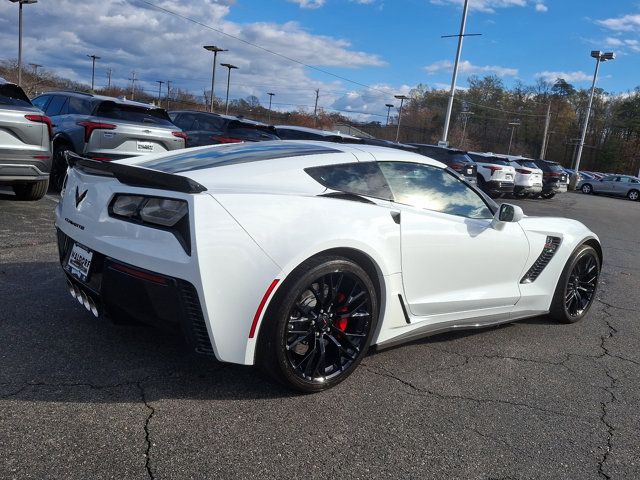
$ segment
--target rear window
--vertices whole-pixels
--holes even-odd
[[[270,131],[269,127],[265,126],[231,122],[228,127],[229,132],[247,139],[254,140],[279,140],[279,137]]]
[[[451,162],[467,163],[472,162],[471,158],[466,154],[459,152],[450,152],[449,158]]]
[[[519,160],[517,161],[516,162],[520,165],[529,168],[535,169],[539,169],[539,168],[533,161]]]
[[[125,122],[140,123],[164,125],[168,126],[172,125],[168,115],[164,109],[156,108],[147,108],[143,106],[120,104],[108,101],[100,104],[96,114],[98,116],[115,120],[120,120]]]
[[[547,166],[549,171],[562,173],[566,173],[564,170],[559,164],[555,163],[545,162],[546,167]]]
[[[11,84],[0,84],[0,105],[6,105],[26,107],[32,106],[31,102],[24,92],[19,86]]]
[[[474,156],[473,158],[475,162],[479,163],[490,164],[502,165],[509,166],[509,162],[508,160],[496,157],[490,157]]]

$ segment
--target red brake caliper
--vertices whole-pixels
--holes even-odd
[[[335,321],[335,327],[341,331],[341,332],[345,332],[347,327],[348,319],[346,318],[340,318]],[[342,303],[346,298],[345,294],[339,292],[336,299],[338,304]],[[346,313],[348,310],[348,306],[342,306],[335,311],[340,314]]]

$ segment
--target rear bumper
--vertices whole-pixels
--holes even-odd
[[[567,192],[568,188],[567,184],[565,183],[554,182],[550,182],[543,185],[542,193],[546,193],[552,192],[557,193],[563,193]]]
[[[181,332],[189,345],[199,354],[214,355],[196,288],[190,283],[184,280],[141,269],[93,251],[90,275],[85,282],[67,272],[64,268],[74,243],[73,239],[58,229],[57,236],[60,262],[70,285],[81,291],[90,298],[100,314],[115,321],[132,320],[155,326],[174,332]]]
[[[49,152],[43,152],[41,155],[47,158],[33,158],[41,154],[19,155],[11,155],[10,159],[3,153],[0,157],[0,181],[18,181],[23,180],[27,181],[48,179],[51,168],[51,158]]]
[[[506,193],[510,193],[514,191],[514,182],[498,181],[493,180],[486,182],[486,188],[490,191],[495,192]]]
[[[519,185],[515,185],[514,188],[514,193],[541,193],[543,189],[542,185],[533,186]]]

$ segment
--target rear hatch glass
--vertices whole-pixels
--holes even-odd
[[[0,105],[8,105],[13,106],[28,107],[33,106],[31,102],[24,92],[19,86],[12,84],[0,84]]]
[[[100,104],[96,113],[97,116],[114,120],[119,120],[128,123],[134,123],[151,124],[160,126],[173,127],[167,112],[163,109],[159,108],[149,108],[142,106],[121,104],[108,101]]]
[[[549,171],[560,173],[566,173],[562,167],[558,164],[552,163],[546,163],[546,164],[548,167]]]
[[[539,169],[539,167],[532,161],[518,161],[517,163],[522,166],[528,168],[535,169]]]
[[[265,125],[257,125],[233,121],[227,127],[229,134],[243,138],[243,139],[259,141],[264,140],[278,140],[279,138],[273,129]]]
[[[508,160],[496,157],[481,157],[477,156],[474,158],[477,163],[483,163],[500,165],[509,166],[510,164]]]

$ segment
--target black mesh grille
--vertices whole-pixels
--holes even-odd
[[[186,281],[178,280],[178,286],[180,290],[183,306],[185,318],[189,336],[197,353],[208,355],[214,355],[214,353],[210,340],[199,299],[197,292],[194,286]]]
[[[560,237],[552,237],[548,236],[544,248],[542,252],[526,274],[522,279],[520,283],[531,283],[536,280],[554,256],[561,242]]]

